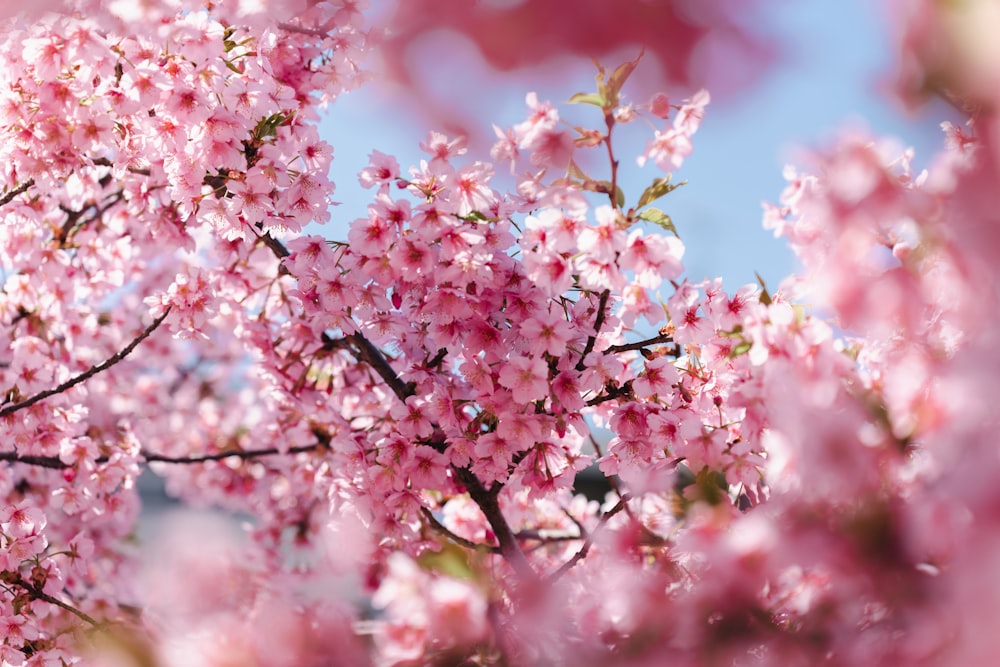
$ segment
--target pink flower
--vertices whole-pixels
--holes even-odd
[[[680,276],[683,271],[681,260],[684,252],[684,245],[678,238],[659,234],[647,235],[640,230],[634,230],[629,235],[620,258],[621,269],[635,271],[638,284],[651,289],[658,287],[664,278],[672,280]]]
[[[537,357],[513,356],[502,364],[499,374],[499,383],[512,391],[516,401],[520,403],[543,399],[548,393],[548,370],[543,360]]]
[[[381,190],[385,190],[399,177],[400,169],[398,161],[393,157],[375,150],[370,154],[370,164],[359,173],[359,181],[362,187],[369,188],[378,185]]]
[[[525,252],[523,262],[525,272],[528,278],[546,294],[550,296],[557,296],[563,294],[571,287],[573,280],[570,261],[561,255],[546,249],[540,249],[535,251]]]
[[[520,327],[521,334],[527,342],[529,352],[536,356],[546,352],[554,356],[560,356],[565,352],[567,343],[576,335],[569,323],[561,313],[555,312],[550,308],[547,312],[525,320]]]
[[[579,235],[578,243],[579,249],[595,261],[603,263],[615,262],[618,254],[625,248],[626,236],[620,227],[621,220],[619,214],[609,206],[604,205],[596,208],[595,215],[599,223],[595,226],[584,226]]]

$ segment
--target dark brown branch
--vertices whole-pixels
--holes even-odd
[[[390,364],[382,352],[361,333],[351,335],[346,338],[354,347],[354,353],[358,360],[364,362],[381,377],[400,400],[404,401],[415,394],[415,386],[411,383],[404,383]]]
[[[283,261],[291,254],[281,241],[275,238],[268,232],[263,230],[263,225],[258,222],[252,230],[257,237],[280,261],[278,269],[279,275],[292,275]]]
[[[499,505],[498,494],[487,491],[476,475],[466,468],[453,467],[452,468],[459,482],[465,487],[471,498],[480,508],[491,527],[497,539],[500,553],[519,576],[523,583],[533,584],[537,582],[538,578],[519,545],[516,537],[506,520]]]
[[[17,576],[11,580],[11,583],[25,590],[32,598],[44,601],[57,606],[75,615],[82,620],[94,627],[99,627],[103,625],[84,612],[48,594],[26,581],[21,576]]]
[[[109,196],[107,202],[100,206],[93,204],[79,210],[70,210],[60,206],[63,211],[67,213],[67,217],[63,225],[57,238],[60,247],[64,247],[69,239],[71,232],[75,229],[84,227],[90,223],[99,219],[102,215],[124,199],[124,190],[119,190]],[[82,220],[83,214],[92,211],[92,215]]]
[[[594,537],[607,522],[613,516],[626,508],[626,503],[630,498],[628,494],[623,494],[620,498],[617,504],[603,514],[600,518],[598,524],[593,531],[588,534],[581,548],[565,563],[561,566],[548,578],[547,582],[551,583],[560,578],[584,558],[585,558],[594,542]]]
[[[114,163],[109,159],[105,157],[99,157],[95,158],[91,158],[91,163],[97,166],[115,167]],[[137,167],[126,167],[127,171],[134,174],[147,176],[151,175],[150,169]]]
[[[456,544],[460,546],[480,552],[499,554],[500,552],[499,548],[491,545],[477,543],[462,537],[454,533],[436,519],[431,511],[426,508],[421,508],[422,515],[429,525],[436,531],[440,533]]]
[[[290,448],[284,451],[274,448],[255,450],[229,451],[203,455],[174,457],[144,451],[140,451],[140,457],[146,462],[154,462],[172,464],[195,464],[223,460],[234,457],[246,460],[267,456],[305,453],[328,448],[328,443],[317,442],[317,444]],[[15,452],[1,452],[0,461],[4,461],[54,469],[63,469],[72,468],[74,464],[68,464],[57,457],[51,456],[20,455]],[[95,459],[95,463],[101,464],[109,461],[109,457],[103,456]]]
[[[127,357],[138,345],[155,331],[170,313],[169,305],[164,313],[156,319],[124,348],[103,362],[72,378],[51,389],[44,390],[24,400],[0,409],[0,418],[31,406],[51,396],[64,392],[115,365]]]
[[[19,186],[8,192],[0,199],[0,207],[10,203],[13,199],[27,191],[31,187],[35,184],[34,179],[29,179]]]
[[[247,460],[266,456],[305,453],[314,451],[318,449],[325,449],[329,446],[321,441],[316,444],[289,448],[285,450],[274,448],[255,450],[243,450],[231,451],[195,456],[188,456],[174,457],[145,452],[140,453],[142,457],[147,463],[152,462],[174,464],[194,464],[212,461],[218,461],[233,457]]]
[[[585,359],[593,350],[597,338],[604,323],[607,304],[611,291],[606,289],[600,294],[597,315],[595,320],[594,329],[595,333],[589,337],[584,349],[576,366],[576,370],[581,372],[586,369]]]
[[[72,467],[57,457],[53,456],[19,455],[17,452],[2,452],[0,455],[0,461],[3,461],[53,469],[64,469]]]
[[[559,533],[549,530],[541,530],[536,529],[532,530],[524,530],[518,531],[515,535],[518,540],[525,541],[535,541],[545,543],[550,543],[570,541],[577,541],[585,539],[582,534]]]
[[[637,342],[612,346],[606,349],[603,353],[607,354],[620,353],[629,351],[638,350],[654,345],[672,342],[672,335],[668,334],[659,334],[657,336]]]
[[[605,402],[622,398],[632,399],[634,397],[631,379],[620,386],[612,385],[605,386],[605,393],[602,394],[587,401],[586,406],[594,406]]]

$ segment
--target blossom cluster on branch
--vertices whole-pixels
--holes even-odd
[[[367,211],[340,241],[309,233],[330,216],[332,148],[317,135],[318,109],[365,81],[364,58],[375,43],[360,0],[293,2],[75,0],[33,17],[8,17],[0,46],[0,337],[0,665],[915,665],[990,664],[997,647],[991,628],[1000,615],[996,417],[991,401],[1000,365],[997,340],[997,127],[989,97],[990,53],[965,53],[983,75],[960,77],[942,65],[940,39],[961,37],[962,16],[925,51],[926,17],[950,10],[913,1],[905,23],[911,79],[939,84],[952,101],[976,103],[967,127],[945,124],[944,150],[920,171],[911,152],[853,133],[814,153],[810,174],[787,168],[788,187],[763,218],[799,254],[803,273],[771,291],[761,282],[726,291],[719,278],[693,282],[684,277],[683,246],[668,214],[673,171],[692,153],[710,95],[631,101],[626,85],[641,59],[598,69],[596,90],[571,97],[598,122],[586,127],[567,123],[557,106],[529,93],[525,121],[499,129],[489,157],[469,155],[464,138],[429,132],[420,163],[404,170],[395,157],[374,150],[358,179],[373,192]],[[249,517],[246,544],[187,525],[144,562],[134,548],[141,474],[159,474],[177,499]],[[620,182],[617,136],[651,127],[640,162],[658,173],[640,193]],[[612,489],[600,502],[575,493],[576,474],[593,464]]]

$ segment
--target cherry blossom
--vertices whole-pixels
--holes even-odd
[[[990,572],[998,554],[997,361],[997,145],[992,88],[997,56],[977,24],[993,10],[910,1],[902,23],[906,79],[941,84],[969,119],[943,125],[942,151],[928,160],[903,147],[853,130],[811,150],[765,213],[764,225],[787,240],[802,262],[801,274],[775,286],[686,277],[670,217],[670,174],[690,156],[710,95],[654,94],[647,104],[630,101],[629,80],[643,60],[597,69],[596,90],[572,96],[589,125],[532,92],[523,122],[476,130],[499,140],[487,158],[472,137],[431,131],[415,166],[374,150],[358,178],[372,198],[340,240],[304,227],[330,219],[332,148],[317,135],[317,111],[369,78],[365,54],[381,42],[389,56],[428,27],[424,14],[384,42],[365,2],[223,2],[74,0],[5,14],[0,95],[0,271],[0,423],[6,436],[0,452],[0,660],[9,665],[141,664],[560,665],[910,665],[991,664],[1000,589]],[[140,477],[157,475],[177,501],[238,515],[242,525],[185,519],[151,539],[140,527]],[[465,30],[535,10],[560,50],[584,48],[552,15],[554,4],[532,0],[507,9],[449,5],[438,22]],[[586,45],[601,53],[647,30],[643,17],[680,17],[693,35],[733,27],[724,18],[666,4],[644,9]],[[637,193],[620,178],[619,135],[644,132],[653,183]],[[504,66],[548,57],[526,21],[513,52],[473,32],[486,57]],[[670,53],[686,63],[695,47],[658,36],[653,55],[676,74]],[[595,500],[578,493],[587,470],[607,485]],[[607,19],[610,5],[578,7],[587,21]]]

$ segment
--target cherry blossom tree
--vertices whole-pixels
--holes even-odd
[[[72,0],[6,12],[0,79],[0,332],[7,344],[0,352],[0,659],[4,665],[987,665],[995,661],[1000,603],[996,379],[1000,374],[997,91],[998,55],[982,31],[994,3],[896,2],[901,36],[900,90],[911,102],[940,93],[967,114],[966,125],[944,124],[943,149],[920,169],[913,153],[856,132],[816,151],[764,214],[764,224],[789,241],[804,269],[775,288],[685,279],[682,245],[668,214],[671,195],[710,102],[709,92],[633,101],[626,85],[642,58],[598,68],[596,84],[568,101],[591,112],[591,125],[568,124],[563,108],[528,93],[524,121],[496,133],[491,155],[470,155],[464,137],[429,132],[417,166],[375,150],[358,179],[372,192],[367,216],[353,222],[345,239],[325,238],[306,226],[329,220],[331,148],[316,133],[319,110],[366,80],[369,51],[396,48],[369,25],[364,1]],[[247,541],[230,541],[215,527],[186,523],[165,532],[157,551],[139,559],[134,539],[141,508],[136,482],[142,474],[162,476],[176,499],[249,517]],[[479,12],[450,3],[456,28],[472,31],[491,58],[545,59],[553,52],[490,43],[478,31]],[[574,493],[576,474],[595,464],[612,490],[600,501]],[[618,178],[621,159],[636,160],[655,175],[634,193]],[[682,72],[693,54],[689,40],[650,55]],[[617,143],[623,132],[646,132],[645,152],[623,157]],[[609,3],[589,2],[581,15],[605,24]],[[403,43],[429,27],[404,13]],[[636,39],[641,31],[608,37],[598,51]],[[518,11],[551,11],[554,3],[531,0]],[[573,32],[558,49],[586,50]],[[514,186],[502,189],[497,172],[513,173]]]

